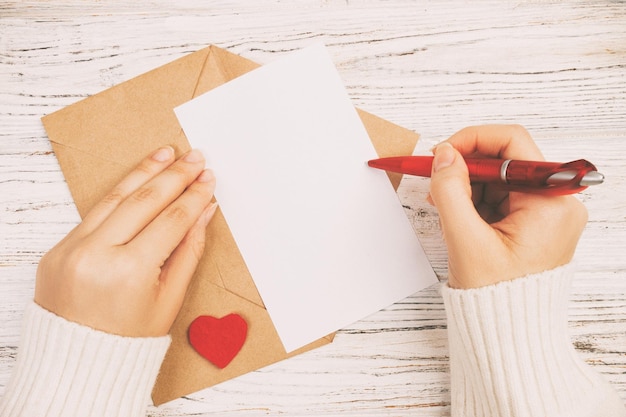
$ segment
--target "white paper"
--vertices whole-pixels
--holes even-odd
[[[176,108],[176,114],[192,146],[203,151],[217,178],[216,198],[285,348],[289,352],[361,319],[436,282],[436,278],[386,174],[382,171],[367,167],[366,161],[378,157],[324,45],[314,45],[248,73]]]

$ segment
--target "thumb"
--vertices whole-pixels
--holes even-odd
[[[472,236],[478,236],[485,226],[484,222],[477,212],[472,201],[468,170],[462,155],[447,142],[444,142],[435,148],[430,187],[430,196],[439,213],[444,238],[451,254],[465,250],[464,245],[472,245]]]

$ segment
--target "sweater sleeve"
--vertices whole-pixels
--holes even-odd
[[[70,417],[75,416],[122,417],[144,417],[150,400],[150,394],[163,359],[170,343],[170,337],[140,338],[122,337],[101,332],[66,320],[42,308],[32,302],[26,309],[20,346],[15,368],[0,403],[0,415],[4,417]]]
[[[477,289],[461,290],[443,286],[442,291],[447,317],[450,355],[452,416],[540,417],[544,416],[557,417],[626,416],[626,410],[615,390],[582,360],[572,346],[568,333],[567,310],[573,267],[568,265],[553,270]]]

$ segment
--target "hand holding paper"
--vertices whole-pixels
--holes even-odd
[[[209,170],[203,171],[204,159],[199,151],[192,151],[175,162],[173,149],[164,147],[147,158],[123,180],[85,216],[82,223],[42,258],[37,273],[35,300],[39,305],[61,317],[108,333],[132,337],[153,337],[166,335],[180,309],[187,287],[202,254],[206,227],[217,206],[210,204],[215,186],[215,178]]]
[[[172,109],[199,95],[257,68],[255,63],[214,46],[210,46],[53,113],[42,120],[79,212],[83,216],[138,164],[146,154],[159,147],[171,145],[180,156],[191,149]],[[161,369],[152,396],[157,405],[331,342],[333,336],[321,338],[290,354],[286,353],[244,261],[220,209],[207,228],[205,252],[192,279],[181,310],[171,329],[172,343]],[[237,311],[250,324],[244,346],[228,366],[221,370],[199,355],[188,342],[188,329],[194,319],[204,314],[220,318]],[[370,137],[360,137],[364,141],[373,143],[379,157],[412,153],[418,138],[417,134],[359,109],[358,114]],[[317,196],[318,207],[329,206],[323,193]],[[392,184],[397,188],[401,175],[389,175]],[[376,223],[386,224],[387,219],[377,215]],[[365,165],[365,161],[359,161],[359,169]],[[341,174],[335,181],[344,181]]]

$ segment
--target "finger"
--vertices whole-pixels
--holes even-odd
[[[123,179],[100,201],[90,210],[83,220],[80,227],[82,228],[84,233],[90,233],[97,227],[131,194],[165,169],[174,161],[174,151],[172,147],[167,146],[158,149],[153,154],[146,158]]]
[[[505,198],[500,202],[496,204],[487,204],[483,202],[476,206],[476,209],[482,219],[487,223],[491,225],[502,220],[508,215],[510,211],[509,206],[509,198]]]
[[[121,245],[129,242],[167,207],[180,196],[183,192],[201,173],[204,166],[204,158],[199,151],[195,150],[188,153],[133,192],[115,209],[101,225],[96,232],[102,240],[113,245]]]
[[[485,184],[481,183],[473,183],[475,184],[471,184],[471,195],[472,201],[475,206],[477,206],[483,202],[483,198],[485,186]]]
[[[211,170],[205,170],[180,196],[166,208],[130,242],[133,248],[141,253],[146,259],[152,258],[165,262],[180,243],[188,232],[211,202],[215,188],[215,178]]]
[[[468,241],[467,236],[476,236],[478,230],[487,227],[476,211],[474,207],[467,168],[460,154],[449,143],[443,143],[436,148],[433,163],[433,171],[431,175],[430,194],[438,210],[444,237],[448,246],[454,246]]]
[[[490,262],[485,256],[485,251],[476,251],[477,245],[493,247],[494,241],[497,237],[493,230],[480,216],[474,206],[471,196],[471,189],[467,167],[460,153],[447,143],[443,143],[436,148],[431,177],[431,186],[430,193],[439,213],[440,223],[449,256],[449,284],[453,287],[460,287],[473,284],[477,276],[477,267]]]
[[[206,232],[206,228],[213,216],[218,206],[217,203],[212,203],[205,209],[196,222],[186,234],[180,243],[171,254],[163,266],[161,274],[161,283],[165,300],[165,308],[170,310],[169,314],[173,323],[173,320],[180,309],[186,292],[192,277],[204,252]]]
[[[508,159],[543,160],[543,156],[527,130],[518,125],[483,125],[464,128],[457,132],[446,141],[454,146],[462,155],[477,155]],[[473,186],[472,198],[482,218],[491,223],[504,217],[508,212],[508,191],[496,186],[479,184]],[[500,203],[506,200],[506,204]]]
[[[500,186],[488,184],[477,183],[472,185],[472,200],[475,207],[480,216],[488,223],[491,223],[504,217],[501,213],[501,203],[506,200],[508,200],[508,191],[504,190]]]
[[[463,155],[479,154],[496,158],[511,159],[534,160],[544,160],[543,156],[527,130],[521,126],[517,125],[484,125],[480,126],[474,126],[465,128],[457,132],[446,141],[451,144]]]
[[[509,196],[509,191],[505,189],[499,184],[484,184],[483,189],[482,197],[482,201],[486,204],[491,205],[498,205]]]

